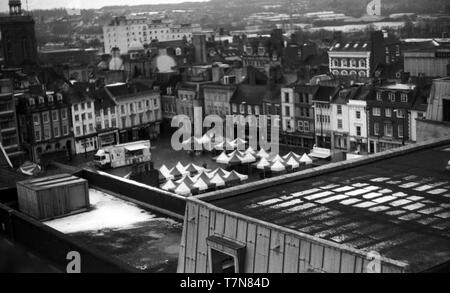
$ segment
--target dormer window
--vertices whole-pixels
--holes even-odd
[[[44,104],[45,101],[43,97],[41,96],[37,99],[39,99],[39,104]]]
[[[60,102],[61,102],[63,98],[62,94],[59,93],[55,96],[57,96],[57,101]]]
[[[53,103],[53,95],[48,95],[47,98],[48,96],[48,101],[49,103]]]
[[[29,102],[28,100],[30,106],[34,106],[35,105],[35,101],[34,98],[29,98]]]

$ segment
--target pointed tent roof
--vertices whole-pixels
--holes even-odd
[[[247,153],[241,158],[243,163],[251,163],[256,162],[256,159],[251,153]]]
[[[235,171],[232,171],[226,178],[225,176],[225,180],[227,183],[232,182],[241,182],[241,178],[237,175]]]
[[[185,167],[185,171],[191,173],[189,174],[196,173],[198,172],[198,169],[194,167],[194,165],[192,164],[190,164]]]
[[[261,149],[257,154],[258,157],[263,158],[268,158],[269,156],[269,155],[262,147]]]
[[[228,177],[225,178],[227,179],[231,176],[239,178],[240,181],[243,181],[248,180],[248,176],[246,175],[241,174],[233,170]]]
[[[173,183],[173,181],[169,179],[166,183],[161,186],[161,189],[169,191],[171,191],[175,190],[177,186]]]
[[[271,166],[270,165],[270,164],[267,160],[267,159],[263,157],[258,163],[257,166],[257,168],[262,170],[266,168],[265,167]]]
[[[239,157],[237,153],[233,153],[235,154],[233,155],[229,158],[229,164],[236,165],[242,164],[243,162],[241,158],[242,157]]]
[[[286,168],[285,164],[284,164],[280,161],[275,161],[270,167],[271,171],[278,172],[280,172],[286,170]]]
[[[216,185],[217,186],[224,186],[225,184],[225,182],[219,174],[215,174],[213,178],[209,181],[212,183]]]
[[[298,161],[296,160],[294,156],[291,157],[287,160],[286,165],[289,165],[293,167],[291,168],[298,168],[300,165]]]
[[[311,158],[305,153],[300,159],[299,162],[304,163],[307,165],[312,164],[313,162]]]
[[[249,154],[255,155],[256,153],[256,152],[250,145],[245,152],[247,153],[251,153]]]
[[[193,187],[197,188],[201,191],[207,190],[209,187],[200,177],[193,185]]]
[[[174,191],[174,192],[180,195],[187,196],[191,195],[191,190],[183,181]]]
[[[276,155],[270,159],[268,159],[272,162],[274,162],[279,161],[283,163],[286,161],[278,154]]]
[[[216,158],[216,162],[220,164],[228,164],[230,160],[230,157],[227,156],[225,151],[224,151]]]
[[[299,155],[291,151],[292,152],[290,152],[281,158],[285,159],[283,160],[288,160],[292,157],[293,157],[298,160],[301,158],[301,155]]]
[[[176,167],[172,169],[170,174],[175,178],[183,175],[183,173],[178,169],[180,168],[176,168]]]

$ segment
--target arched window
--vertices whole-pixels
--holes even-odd
[[[348,76],[348,71],[344,70],[342,72],[341,70],[341,75],[344,76]]]
[[[363,59],[362,58],[359,62],[359,67],[364,68],[366,67],[366,61]]]
[[[347,59],[342,59],[341,62],[341,66],[343,67],[347,67],[348,66],[348,62]]]
[[[359,74],[360,77],[366,77],[366,72],[362,71],[360,71]]]
[[[340,75],[339,74],[339,71],[337,70],[333,70],[332,74],[336,76]]]
[[[350,76],[357,76],[357,72],[353,70],[351,71],[350,72]]]
[[[357,61],[355,59],[351,59],[350,62],[350,67],[354,67],[352,68],[357,67]]]
[[[338,67],[339,67],[339,60],[338,59],[334,59],[333,62],[333,66]]]

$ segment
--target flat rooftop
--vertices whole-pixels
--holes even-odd
[[[219,207],[257,219],[302,232],[313,236],[367,252],[375,251],[387,258],[408,263],[410,271],[417,272],[426,270],[450,261],[450,172],[444,170],[450,158],[450,145],[411,152],[398,156],[363,165],[278,185],[274,184],[267,188],[222,198],[213,196],[207,201]]]
[[[134,204],[99,190],[90,189],[90,197],[91,209],[87,212],[61,218],[45,222],[45,224],[63,233],[71,236],[106,253],[111,255],[137,269],[147,272],[160,272],[175,273],[177,267],[179,248],[182,230],[182,223],[149,211]]]

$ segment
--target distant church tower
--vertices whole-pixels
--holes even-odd
[[[31,16],[23,14],[21,2],[20,0],[9,0],[9,16],[0,17],[0,58],[3,59],[2,62],[6,67],[18,67],[35,64],[37,59],[37,45],[35,33],[35,22]]]
[[[22,15],[21,2],[20,0],[9,0],[10,15]]]
[[[370,16],[381,16],[381,0],[372,0],[367,6],[367,15]]]

